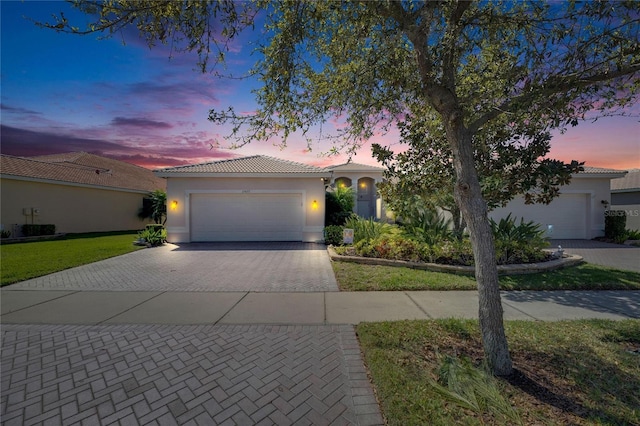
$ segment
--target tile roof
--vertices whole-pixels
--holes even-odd
[[[309,165],[280,159],[268,156],[256,155],[254,156],[243,157],[185,166],[180,166],[156,170],[155,173],[159,176],[169,177],[173,175],[184,174],[217,174],[260,175],[271,175],[275,174],[282,175],[294,175],[307,174],[328,175],[328,171],[324,169]]]
[[[620,170],[604,168],[594,167],[588,166],[584,166],[584,171],[578,173],[591,174],[617,174],[626,173],[626,171],[624,170]]]
[[[326,170],[332,171],[353,172],[383,172],[385,169],[381,167],[372,166],[363,164],[348,162],[340,165],[330,166],[326,167]]]
[[[0,175],[5,178],[13,177],[59,182],[146,192],[166,188],[166,181],[155,176],[152,171],[135,165],[83,152],[68,153],[34,157],[17,157],[6,155],[0,155]]]
[[[626,191],[635,190],[640,191],[640,169],[633,169],[628,172],[624,177],[611,180],[611,191]]]

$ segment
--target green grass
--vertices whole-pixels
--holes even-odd
[[[467,395],[475,395],[480,404],[469,404],[455,392],[442,379],[443,359],[455,359],[464,365],[466,359],[482,374],[482,346],[477,320],[443,320],[364,323],[357,326],[359,341],[384,415],[389,425],[427,425],[535,424],[546,425],[568,424],[583,425],[610,424],[640,424],[640,354],[636,353],[640,348],[640,320],[613,321],[595,320],[552,322],[508,321],[505,325],[516,374],[509,378],[475,380],[472,393],[468,385],[458,386],[467,401]],[[517,414],[509,417],[492,402],[500,394]],[[462,374],[456,374],[452,381],[464,384]]]
[[[133,232],[126,233],[90,234],[81,234],[71,235],[63,239],[0,245],[0,285],[4,286],[13,283],[63,270],[131,252],[141,248],[132,244],[137,234]]]
[[[475,277],[469,276],[427,271],[407,268],[373,265],[367,265],[345,262],[332,262],[334,270],[340,288],[344,291],[395,291],[418,290],[473,290],[477,289]],[[577,266],[553,271],[534,274],[506,276],[499,277],[501,289],[508,290],[640,290],[640,273],[620,270],[588,264],[582,264]]]

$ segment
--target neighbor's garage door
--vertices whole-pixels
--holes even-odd
[[[513,217],[518,218],[518,224],[521,216],[526,221],[533,221],[541,224],[542,229],[547,230],[548,225],[553,225],[553,230],[548,236],[554,239],[587,239],[587,226],[588,198],[587,194],[562,194],[547,205],[541,204],[525,205],[522,199],[513,200],[507,207],[496,210],[489,215],[496,220],[505,217],[510,211]]]
[[[191,240],[200,242],[213,241],[302,241],[303,215],[301,194],[261,194],[249,193],[247,194],[192,194],[190,210],[191,214]]]

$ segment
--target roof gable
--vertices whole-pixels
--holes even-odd
[[[356,163],[349,162],[338,165],[326,167],[326,170],[332,171],[349,172],[384,172],[384,168],[362,164]]]
[[[324,169],[309,165],[280,159],[268,156],[256,155],[254,156],[242,157],[192,165],[174,167],[157,170],[155,172],[157,176],[169,177],[182,175],[195,176],[245,176],[264,175],[271,176],[276,175],[283,176],[292,175],[290,176],[308,175],[327,176],[331,174]]]
[[[30,180],[49,181],[53,183],[64,183],[145,192],[150,192],[157,189],[163,189],[167,186],[165,181],[155,176],[152,171],[139,166],[83,152],[73,152],[71,153],[59,154],[35,157],[17,157],[5,155],[0,155],[0,174],[5,178],[15,177]]]

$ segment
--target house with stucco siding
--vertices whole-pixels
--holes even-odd
[[[154,172],[157,176],[167,179],[167,240],[173,243],[227,241],[294,241],[315,242],[323,240],[325,205],[325,187],[331,176],[331,172],[321,168],[261,155],[256,155],[191,165],[161,169]]]
[[[54,224],[58,233],[72,233],[99,232],[142,229],[148,221],[137,218],[144,199],[152,191],[166,188],[166,181],[155,176],[152,171],[135,165],[83,152],[72,152],[60,154],[32,157],[21,157],[0,155],[0,219],[3,229],[11,231],[14,237],[20,236],[22,224]]]
[[[496,221],[510,214],[514,217],[539,223],[546,232],[546,237],[554,239],[590,239],[604,235],[605,211],[611,203],[611,180],[625,176],[626,171],[584,166],[584,171],[573,174],[570,184],[560,187],[560,195],[549,204],[525,204],[523,196],[517,197],[502,208],[495,209],[488,214]]]

